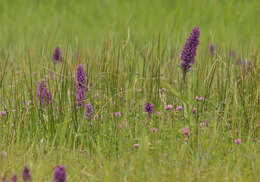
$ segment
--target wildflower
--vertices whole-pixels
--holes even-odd
[[[157,128],[153,128],[151,129],[152,133],[156,133],[158,129]]]
[[[0,116],[4,116],[8,114],[7,113],[4,109],[3,111],[0,111]]]
[[[189,135],[190,132],[189,127],[185,127],[181,129],[183,130],[182,131],[184,135]]]
[[[62,58],[60,48],[57,46],[54,51],[52,58],[53,58],[54,63],[58,63],[56,62],[58,61],[62,62]]]
[[[64,182],[68,181],[66,180],[67,174],[66,176],[66,171],[65,167],[61,165],[57,165],[55,169],[54,174],[53,182]]]
[[[122,128],[122,124],[120,123],[118,124],[118,128],[122,129],[120,128]]]
[[[235,53],[236,55],[235,50],[232,49],[230,54],[231,58],[235,58]]]
[[[213,57],[215,54],[215,48],[213,44],[210,44],[209,51],[210,49],[210,55]]]
[[[192,112],[194,115],[197,111],[197,108],[194,107],[192,110]]]
[[[2,158],[3,157],[7,157],[7,152],[3,151],[1,153]]]
[[[247,69],[251,69],[254,65],[255,64],[251,61],[247,61],[246,63],[246,67]]]
[[[83,102],[86,98],[86,77],[84,69],[80,64],[77,68],[76,75],[76,103],[77,107],[79,107],[83,105]]]
[[[155,113],[159,116],[161,115],[161,112],[159,111]]]
[[[116,112],[112,114],[114,115],[112,116],[119,117],[121,116],[121,112]]]
[[[168,91],[164,88],[161,88],[160,90],[161,92],[165,92]]]
[[[101,114],[99,115],[97,115],[97,120],[101,121],[102,123],[103,121],[103,115]]]
[[[82,106],[84,101],[86,98],[86,94],[85,90],[81,89],[77,89],[76,92],[76,106],[78,107]]]
[[[224,99],[221,103],[222,106],[225,106],[225,102]]]
[[[30,105],[31,104],[31,100],[30,99],[27,103],[27,105]]]
[[[201,122],[200,125],[201,127],[206,126],[204,122]]]
[[[25,166],[23,171],[23,175],[21,176],[23,176],[23,180],[26,182],[31,181],[31,177],[29,168],[26,166]]]
[[[236,61],[236,64],[241,66],[241,69],[247,73],[249,71],[253,68],[254,64],[252,61],[248,61],[239,59],[239,60]]]
[[[183,71],[183,78],[185,83],[185,78],[186,74],[190,69],[192,64],[194,63],[194,59],[196,55],[196,50],[199,43],[200,30],[199,27],[195,27],[192,31],[184,46],[184,48],[181,54],[181,67]]]
[[[93,111],[93,106],[89,103],[87,103],[86,106],[85,117],[87,120],[91,120],[91,119],[93,115],[94,109]]]
[[[240,144],[241,143],[241,139],[239,138],[238,137],[235,141],[236,144]]]
[[[174,107],[170,104],[169,104],[165,106],[165,110],[172,110],[173,108]]]
[[[180,111],[184,108],[181,106],[177,106],[176,110],[179,111]]]
[[[139,148],[140,145],[138,144],[134,144],[134,148],[137,148],[135,149]]]
[[[82,65],[79,65],[77,68],[76,78],[77,86],[81,88],[84,88],[85,90],[86,86],[86,77],[84,69]]]
[[[200,101],[204,101],[206,99],[204,97],[200,97],[196,96],[195,99],[195,100]]]
[[[200,123],[200,125],[201,127],[208,126],[208,122],[210,121],[206,120],[205,121]]]
[[[12,177],[10,182],[17,182],[17,176],[16,175],[12,175],[14,176]]]
[[[41,104],[44,105],[48,104],[52,102],[52,96],[50,92],[47,88],[46,86],[46,82],[44,81],[38,83],[37,92],[37,100],[39,99]]]
[[[149,117],[150,117],[153,111],[153,104],[152,104],[149,102],[147,102],[145,106],[145,112],[147,112]]]

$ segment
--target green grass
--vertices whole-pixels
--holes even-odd
[[[15,172],[21,181],[21,172],[25,164],[30,168],[34,181],[52,181],[53,170],[57,164],[66,165],[69,181],[260,181],[260,174],[260,86],[259,45],[260,41],[258,13],[260,9],[260,1],[231,0],[163,1],[148,0],[138,1],[101,0],[97,1],[41,1],[5,0],[0,5],[0,111],[7,110],[7,116],[0,116],[0,151],[6,151],[8,156],[0,155],[0,176],[7,175],[9,179]],[[90,124],[84,117],[84,108],[75,110],[75,73],[77,64],[82,64],[86,70],[88,91],[86,101],[94,105],[94,118]],[[180,54],[186,39],[194,26],[199,26],[201,30],[200,42],[194,64],[187,74],[187,83],[183,84],[182,71],[179,67],[180,63]],[[37,82],[46,79],[48,89],[53,93],[54,103],[43,108],[36,99]],[[51,57],[56,44],[61,47],[64,62],[54,66]],[[155,110],[150,120],[144,110],[147,101],[154,103]],[[216,54],[213,58],[209,53],[209,43],[216,45]],[[249,68],[245,65],[236,63],[240,59],[253,62],[253,67]],[[189,125],[191,134],[187,137],[183,135],[181,129]],[[164,108],[166,104],[173,104],[173,110],[168,112]],[[122,112],[122,117],[112,117],[113,112]],[[205,97],[204,101],[195,101],[196,96]],[[240,137],[243,142],[239,145],[233,141]],[[183,106],[183,110],[177,112],[175,108],[179,105]],[[199,125],[208,119],[208,127]],[[236,56],[230,57],[231,50],[235,50]],[[197,114],[192,113],[193,107],[197,108]],[[152,127],[159,130],[155,133],[151,132]],[[134,148],[135,143],[141,144],[138,149]],[[103,115],[103,120],[98,119]]]

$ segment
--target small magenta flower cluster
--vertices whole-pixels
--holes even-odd
[[[56,182],[67,182],[67,178],[66,169],[65,167],[61,165],[57,165],[54,171],[53,180],[51,181]],[[24,182],[31,182],[32,180],[32,179],[29,168],[26,166],[25,166],[22,173],[22,178]],[[16,174],[15,174],[11,177],[10,182],[18,182],[18,179]],[[5,174],[2,178],[2,182],[7,182],[7,178]]]

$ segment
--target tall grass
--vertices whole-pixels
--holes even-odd
[[[201,1],[150,1],[131,2],[125,1],[79,1],[75,2],[55,1],[33,1],[27,4],[20,0],[2,2],[0,18],[0,26],[5,28],[0,30],[1,63],[0,72],[0,110],[7,111],[6,115],[0,115],[0,151],[6,151],[8,156],[0,156],[0,175],[17,173],[26,164],[32,169],[33,181],[51,181],[53,168],[59,163],[67,167],[69,181],[238,181],[256,181],[260,180],[259,139],[260,98],[259,77],[259,41],[257,28],[259,24],[257,20],[258,1]],[[188,34],[194,25],[201,26],[201,36],[195,63],[188,73],[184,85],[180,66],[180,53]],[[91,103],[94,108],[94,118],[88,122],[84,116],[85,107],[77,109],[76,104],[75,81],[76,67],[80,64],[84,66],[87,78],[87,95],[85,103]],[[54,98],[53,103],[43,107],[36,97],[37,83],[44,79]],[[63,63],[54,64],[51,57],[57,43],[62,49]],[[145,103],[149,101],[154,105],[154,111],[150,119],[144,111]],[[209,43],[215,43],[217,53],[211,57],[209,50]],[[181,130],[185,127],[189,127],[191,135],[184,135]],[[173,105],[173,110],[164,110],[167,104]],[[241,144],[234,143],[237,138],[242,138]],[[195,100],[196,96],[205,98],[199,101]],[[114,112],[121,112],[121,116],[115,116]],[[14,24],[9,19],[14,19],[18,22]],[[230,56],[234,48],[236,55]],[[177,110],[177,106],[183,106],[182,110]],[[158,132],[152,132],[152,128],[156,128]],[[195,107],[197,112],[192,112]]]

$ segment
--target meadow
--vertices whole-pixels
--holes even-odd
[[[0,0],[0,7],[0,177],[2,181],[67,181],[71,182],[84,181],[241,181],[260,181],[260,20],[260,1],[256,0],[141,0],[78,0],[74,1],[58,0]],[[198,42],[194,63],[185,66],[181,63],[188,61],[182,57],[183,51],[188,58],[190,49],[184,48],[194,33],[194,26],[199,28]]]

